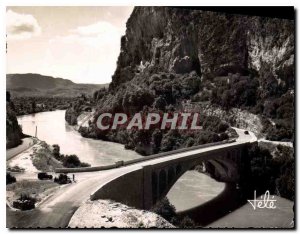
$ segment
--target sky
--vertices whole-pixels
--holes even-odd
[[[117,59],[120,51],[120,37],[125,34],[126,26],[126,22],[134,7],[47,7],[43,7],[7,7],[6,12],[7,54],[7,73],[38,73],[44,75],[69,79],[77,83],[92,83],[101,84],[111,82],[111,77],[115,71]]]

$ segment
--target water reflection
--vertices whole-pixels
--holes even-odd
[[[202,173],[200,173],[194,170],[191,170],[182,175],[177,182],[176,182],[167,195],[168,198],[171,203],[174,204],[177,212],[182,212],[190,209],[206,202],[212,199],[222,192],[225,188],[225,184],[221,182],[218,182],[210,177]]]

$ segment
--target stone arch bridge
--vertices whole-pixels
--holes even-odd
[[[250,145],[257,142],[233,142],[225,144],[198,149],[188,150],[179,153],[175,153],[168,156],[138,163],[133,165],[128,166],[116,169],[120,171],[119,175],[102,184],[95,192],[91,194],[91,200],[102,199],[110,199],[131,206],[142,209],[149,209],[158,201],[166,196],[168,192],[179,178],[187,171],[198,165],[204,165],[213,177],[220,181],[227,182],[238,182],[240,178],[240,170],[245,166],[247,155],[247,150]]]

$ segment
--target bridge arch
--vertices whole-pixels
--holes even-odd
[[[204,160],[191,163],[186,163],[166,166],[165,168],[160,169],[159,176],[154,178],[159,180],[159,193],[156,189],[152,191],[153,195],[153,205],[160,200],[165,197],[173,186],[182,175],[189,170],[193,169],[197,165],[202,164],[202,162],[209,164],[213,167],[213,171],[211,176],[215,179],[219,181],[226,182],[234,182],[238,180],[238,168],[237,170],[238,165],[230,158],[235,157],[229,153],[224,155],[220,155],[219,159]],[[153,186],[156,186],[157,181],[153,181]]]

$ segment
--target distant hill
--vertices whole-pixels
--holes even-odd
[[[78,84],[71,81],[67,79],[56,78],[49,76],[45,76],[38,74],[27,73],[29,74],[6,74],[6,87],[7,91],[10,91],[13,97],[28,96],[41,96],[64,97],[68,97],[77,96],[83,93],[83,94],[92,95],[94,91],[98,90],[104,87],[108,87],[108,84]]]

